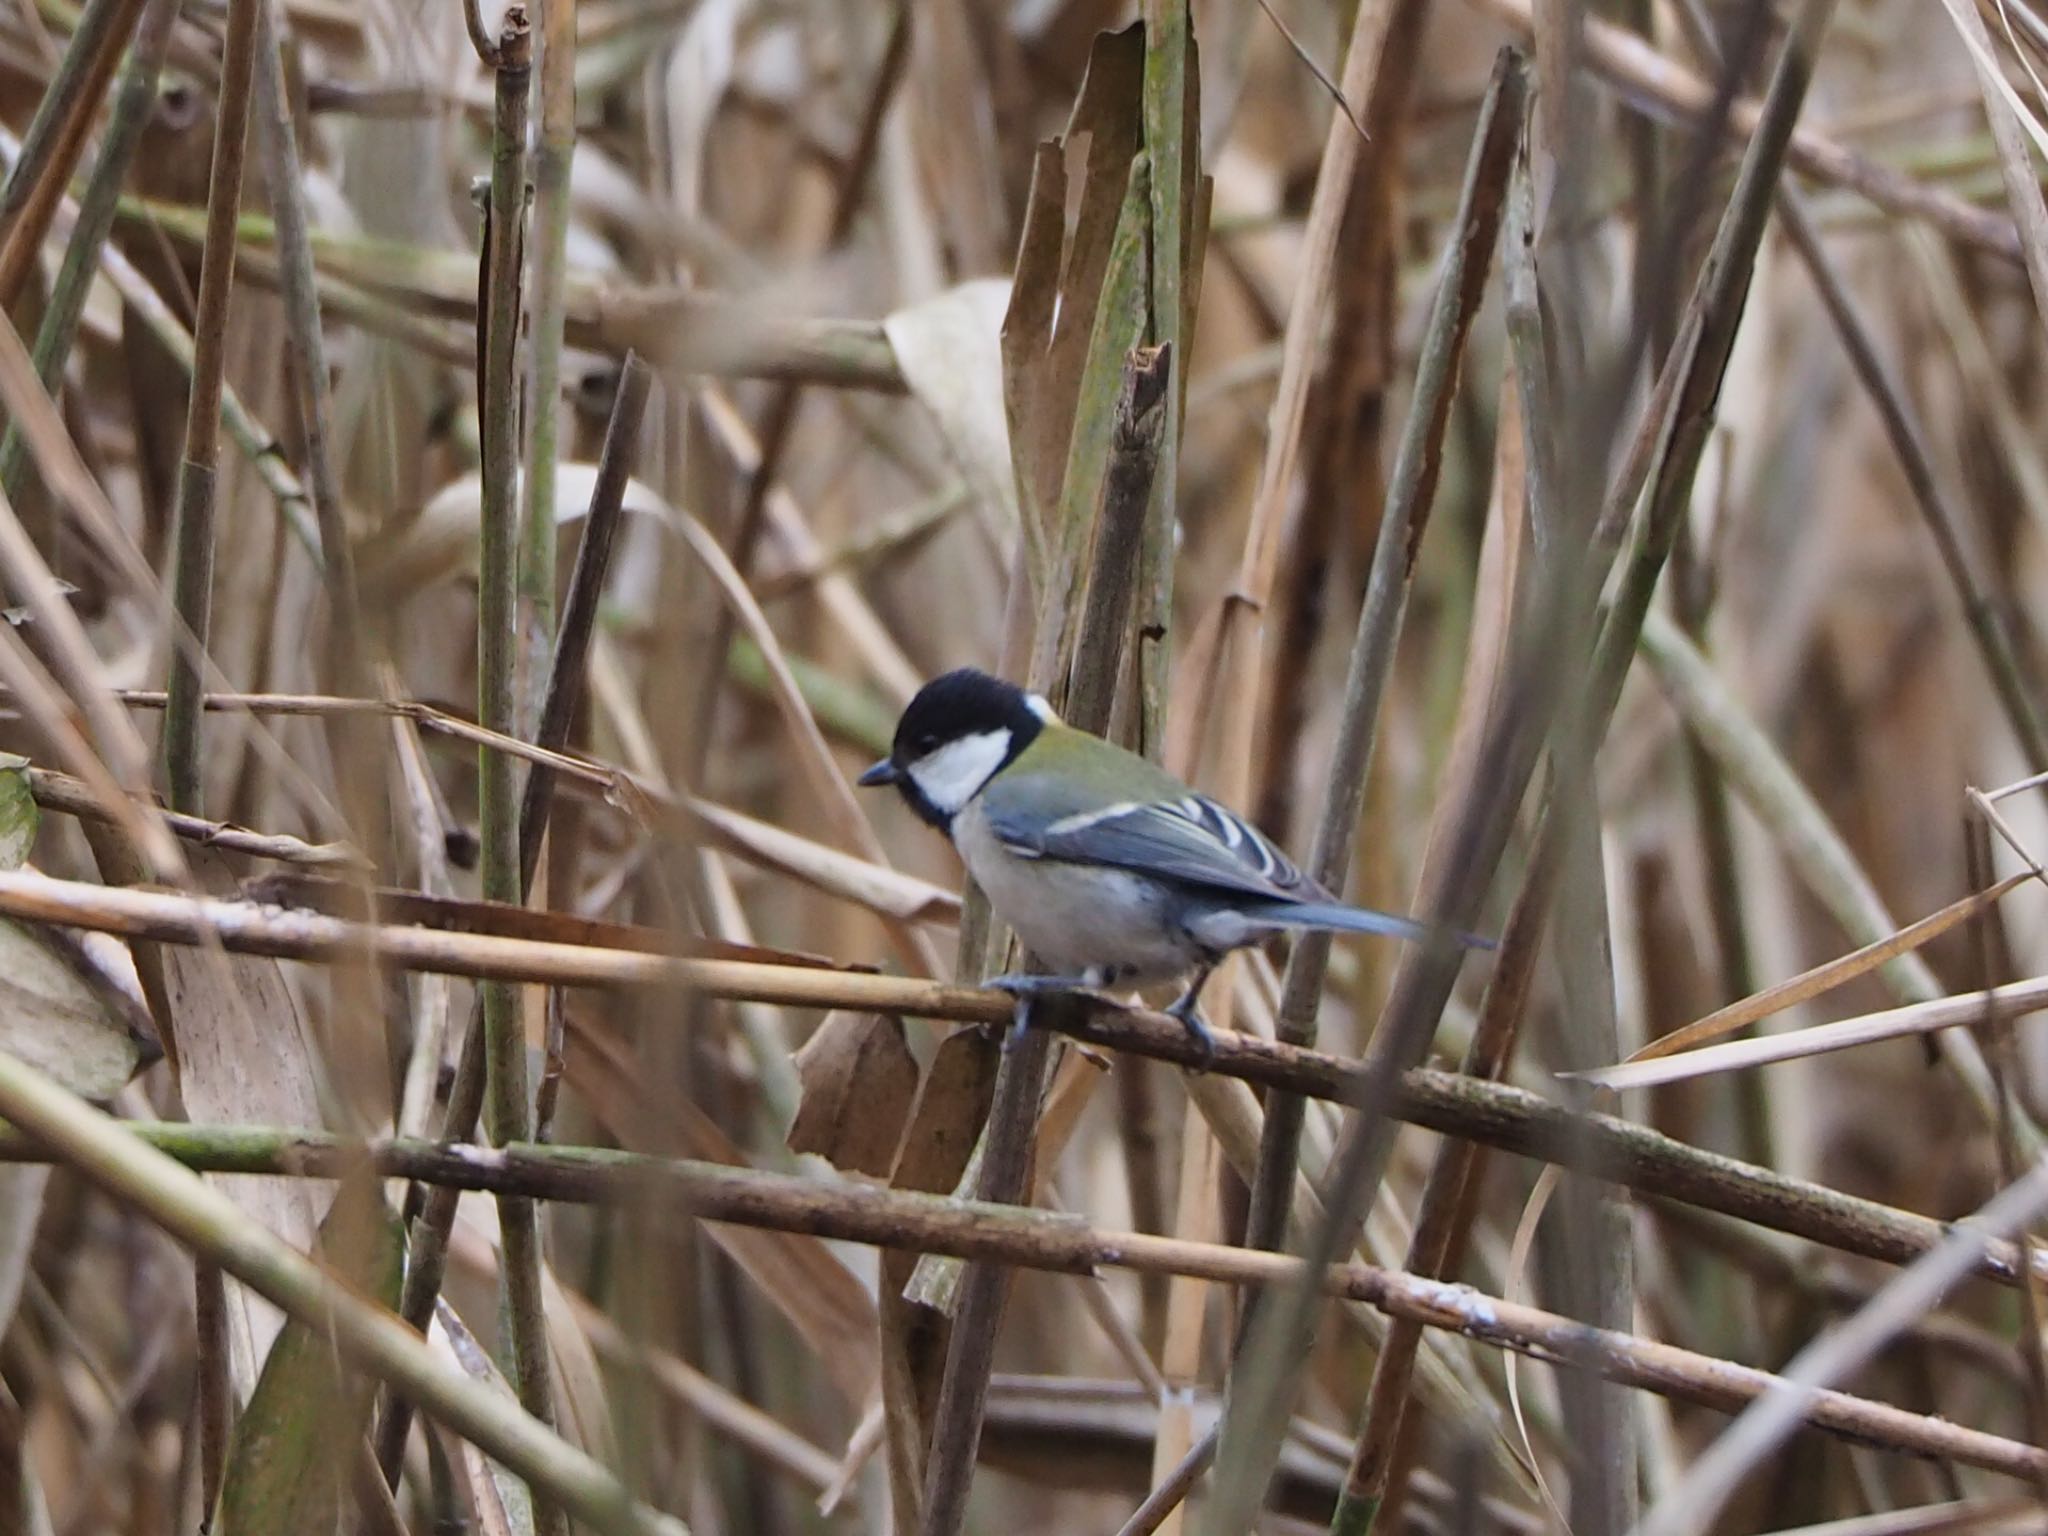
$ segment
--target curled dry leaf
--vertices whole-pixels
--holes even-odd
[[[995,531],[1007,542],[1020,523],[1003,386],[1001,330],[1012,286],[1004,279],[981,279],[961,284],[921,303],[894,312],[883,324],[911,392],[931,415],[948,454],[994,521]]]
[[[830,1014],[795,1056],[803,1096],[786,1140],[792,1152],[819,1154],[842,1171],[884,1178],[890,1172],[918,1084],[918,1066],[908,1047],[900,1018],[880,1014],[837,1011]]]

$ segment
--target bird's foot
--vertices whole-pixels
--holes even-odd
[[[1123,1009],[1129,1005],[1099,989],[1092,975],[1070,976],[1042,974],[1010,973],[987,979],[982,985],[1009,994],[1015,1003],[1013,1021],[1004,1043],[1005,1050],[1014,1047],[1029,1026],[1032,1004],[1036,999],[1050,997],[1078,1000],[1094,1007]]]
[[[1199,1012],[1197,992],[1191,989],[1166,1009],[1168,1015],[1178,1020],[1188,1032],[1202,1058],[1198,1071],[1212,1061],[1216,1053],[1216,1039]]]

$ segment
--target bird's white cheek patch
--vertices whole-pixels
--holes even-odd
[[[906,772],[930,803],[946,815],[957,813],[1001,765],[1011,749],[1011,731],[1000,729],[955,739],[911,764]]]

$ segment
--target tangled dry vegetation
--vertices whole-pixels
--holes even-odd
[[[2048,1358],[2031,1233],[2048,1219],[2039,1010],[2048,755],[2043,315],[2048,313],[2048,26],[2026,0],[1096,0],[472,0],[26,0],[0,8],[0,579],[0,1121],[0,1530],[42,1533],[1061,1531],[2010,1532],[2048,1527]],[[1006,1000],[972,985],[1006,956],[942,840],[850,784],[923,677],[963,662],[999,668],[1238,806],[1352,898],[1502,935],[1475,961],[1371,940],[1248,955],[1212,987],[1213,1059],[1158,1013],[1048,1006],[1005,1048]]]

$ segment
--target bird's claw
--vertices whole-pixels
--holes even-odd
[[[1015,1003],[1012,1023],[1005,1036],[1004,1049],[1009,1050],[1017,1044],[1030,1024],[1031,1006],[1036,999],[1050,997],[1078,1000],[1094,1007],[1125,1009],[1126,1004],[1095,987],[1087,978],[1033,973],[1008,973],[985,980],[983,986],[1008,994]]]
[[[1202,1019],[1193,994],[1178,1000],[1165,1011],[1179,1021],[1187,1031],[1202,1059],[1195,1069],[1202,1070],[1215,1058],[1217,1046],[1215,1036]]]

